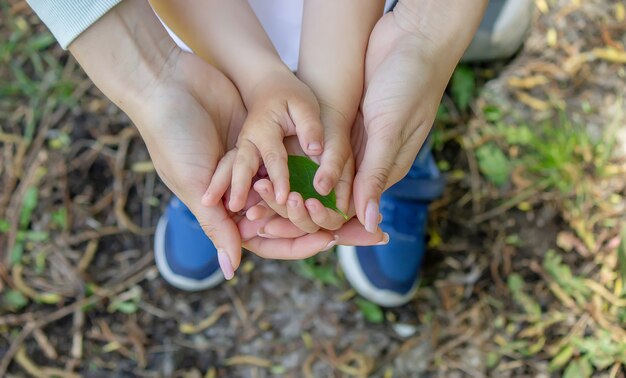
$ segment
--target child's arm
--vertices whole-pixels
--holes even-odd
[[[151,0],[152,5],[165,22],[199,55],[225,73],[236,84],[248,111],[248,117],[237,142],[238,152],[227,164],[233,168],[221,168],[220,172],[232,173],[229,208],[233,211],[241,210],[245,203],[252,179],[259,167],[261,158],[276,189],[276,201],[282,204],[286,202],[289,189],[287,162],[287,153],[283,144],[283,137],[296,134],[304,152],[311,156],[321,155],[323,148],[323,128],[321,124],[317,100],[309,88],[297,79],[279,57],[261,25],[246,0]],[[230,175],[219,174],[222,179],[212,180],[204,202],[208,205],[218,202],[229,185],[222,178]]]
[[[325,127],[325,147],[327,151],[321,158],[321,165],[314,179],[315,189],[322,194],[327,194],[332,188],[336,189],[338,207],[347,213],[352,189],[352,181],[354,177],[352,155],[350,145],[350,131],[355,119],[363,93],[364,78],[365,54],[370,34],[376,22],[382,16],[385,1],[379,0],[305,0],[299,64],[297,76],[313,90],[320,105],[322,122]],[[331,216],[336,218],[338,214],[332,212]],[[313,210],[311,205],[309,213]]]

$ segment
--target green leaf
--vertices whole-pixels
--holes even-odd
[[[112,306],[109,307],[109,312],[112,312],[117,311],[121,313],[127,314],[131,314],[137,312],[138,308],[138,304],[132,301],[120,301],[122,302],[117,302]]]
[[[451,90],[453,98],[460,111],[465,111],[468,107],[475,93],[475,76],[473,70],[466,66],[461,65],[456,68],[451,80]]]
[[[507,183],[511,169],[511,165],[508,159],[502,151],[494,143],[489,143],[479,147],[475,152],[480,171],[484,174],[487,179],[497,186],[502,186]]]
[[[26,240],[34,242],[44,242],[48,240],[49,236],[48,232],[44,231],[29,231],[25,233],[25,236]]]
[[[495,352],[489,352],[487,355],[486,361],[487,367],[488,369],[492,369],[498,365],[500,363],[501,359],[501,355]]]
[[[535,140],[535,136],[529,127],[525,125],[509,125],[502,123],[498,123],[496,127],[499,133],[503,135],[509,145],[521,145],[526,146],[532,144]]]
[[[562,378],[586,378],[591,377],[593,371],[591,365],[587,359],[578,359],[571,361],[565,370]]]
[[[362,313],[367,321],[373,323],[377,324],[382,323],[384,319],[384,315],[382,309],[378,305],[366,300],[361,298],[357,298],[356,303]]]
[[[324,196],[320,195],[315,189],[313,185],[313,180],[319,165],[310,159],[304,156],[288,155],[288,164],[290,179],[290,189],[301,194],[304,200],[311,198],[317,199],[326,207],[336,211],[343,216],[347,220],[348,216],[336,207],[336,195],[333,189],[328,195]]]
[[[562,262],[562,257],[555,251],[551,249],[545,253],[543,265],[546,271],[566,293],[574,297],[577,303],[583,305],[587,303],[587,300],[591,293],[591,291],[582,278],[578,276],[573,275],[569,266]]]
[[[6,220],[4,219],[0,219],[0,233],[5,233],[9,231],[11,226],[10,227],[10,223]]]
[[[564,366],[569,362],[573,355],[574,349],[572,345],[567,345],[549,362],[548,370],[551,372],[558,370]]]
[[[27,227],[30,222],[32,214],[37,205],[38,199],[38,191],[36,187],[29,187],[26,191],[23,201],[22,208],[20,215],[20,226],[23,230]]]
[[[301,260],[297,262],[298,272],[306,278],[319,281],[323,283],[335,286],[339,286],[340,282],[335,272],[334,264],[321,264],[317,263],[315,258],[308,258],[310,259]]]
[[[62,297],[57,293],[40,293],[42,294],[37,295],[36,300],[37,302],[46,304],[50,304],[50,305],[59,303],[62,299]]]
[[[275,375],[281,375],[286,373],[287,372],[287,368],[285,366],[281,365],[275,365],[270,368],[270,372]]]
[[[530,296],[523,291],[525,284],[523,278],[518,273],[513,273],[508,276],[507,283],[509,288],[512,293],[513,298],[524,310],[528,314],[532,316],[537,319],[541,316],[541,308],[539,304]]]
[[[65,230],[67,227],[67,210],[64,206],[52,213],[52,222],[59,226],[60,228]]]
[[[500,121],[502,118],[502,114],[501,109],[494,105],[487,105],[482,109],[484,117],[487,121],[494,122]]]
[[[37,36],[31,39],[28,44],[28,48],[32,51],[38,51],[43,50],[47,48],[56,42],[55,38],[49,33],[45,33]]]
[[[28,299],[20,292],[16,290],[8,290],[4,295],[3,301],[5,305],[10,311],[14,312],[18,311],[24,307],[28,304]]]
[[[11,265],[14,265],[20,262],[22,258],[24,250],[24,245],[21,243],[16,243],[13,248],[10,255],[10,261]]]

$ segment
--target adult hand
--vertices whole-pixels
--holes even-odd
[[[353,194],[357,216],[368,231],[374,232],[378,226],[380,197],[383,191],[406,175],[431,129],[442,95],[455,67],[474,34],[486,6],[487,0],[458,1],[452,0],[400,0],[393,11],[384,15],[375,26],[371,35],[366,56],[365,77],[365,93],[361,107],[363,124],[353,127],[353,146],[357,170],[355,177]]]
[[[257,236],[256,230],[264,225],[267,220],[251,222],[226,211],[221,203],[211,209],[200,206],[201,199],[219,159],[226,149],[233,147],[246,113],[238,93],[230,81],[214,68],[195,56],[181,52],[172,41],[145,1],[125,1],[113,9],[87,30],[70,45],[70,50],[95,84],[135,122],[148,147],[158,173],[165,183],[194,213],[217,248],[226,252],[231,268],[226,275],[230,277],[239,264],[242,240],[240,229],[247,247],[264,257],[285,258],[311,255],[325,248],[337,239],[333,234],[321,231],[306,237],[265,240]],[[346,237],[359,237],[354,231],[346,230]]]
[[[245,117],[245,109],[234,85],[216,69],[195,55],[182,52],[173,42],[147,3],[143,1],[130,1],[121,3],[83,33],[69,48],[98,87],[132,119],[144,139],[158,174],[165,183],[193,212],[203,229],[218,249],[220,262],[226,277],[230,278],[240,263],[241,251],[241,238],[236,224],[221,202],[210,208],[201,207],[201,200],[219,160],[229,146],[233,146]]]

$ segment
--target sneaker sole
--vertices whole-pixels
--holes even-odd
[[[414,285],[409,292],[403,295],[389,290],[381,289],[377,288],[371,284],[367,277],[361,268],[356,253],[356,248],[351,246],[340,246],[337,247],[337,252],[340,264],[348,281],[357,292],[359,294],[370,301],[384,307],[396,307],[404,305],[411,301],[418,289],[419,283],[419,279]]]
[[[155,233],[154,242],[155,261],[157,268],[164,280],[174,287],[186,291],[199,291],[215,287],[225,280],[223,274],[218,270],[210,276],[202,280],[191,279],[177,274],[172,271],[167,263],[165,255],[165,233],[168,222],[165,215],[159,219]]]

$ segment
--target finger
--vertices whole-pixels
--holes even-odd
[[[350,155],[347,161],[342,174],[335,188],[336,198],[336,206],[350,218],[354,215],[354,207],[352,199],[353,183],[355,172],[355,164],[352,155]]]
[[[340,228],[346,221],[339,213],[333,210],[329,209],[322,205],[320,201],[316,199],[312,198],[305,201],[305,206],[313,222],[320,227],[324,229],[331,230],[336,230]]]
[[[241,258],[241,247],[242,243],[238,227],[235,223],[229,216],[222,204],[209,208],[199,206],[193,212],[206,235],[210,238],[218,252],[218,261],[226,279],[231,279],[240,264]]]
[[[274,188],[275,194],[275,201],[279,204],[285,204],[289,193],[289,175],[287,159],[287,152],[283,143],[283,135],[272,131],[267,131],[265,136],[255,141],[257,147],[262,158],[265,168]]]
[[[287,209],[285,204],[281,205],[277,203],[274,191],[272,182],[266,179],[263,179],[256,182],[253,187],[255,191],[256,191],[264,202],[274,211],[284,218],[288,217]]]
[[[366,246],[379,245],[383,245],[389,243],[389,235],[378,228],[372,233],[366,230],[362,224],[355,217],[345,224],[338,230],[334,231],[334,234],[337,238],[337,244],[342,245]]]
[[[399,149],[400,143],[397,137],[374,137],[368,139],[363,158],[355,176],[353,190],[354,200],[357,217],[364,226],[366,230],[372,233],[376,232],[378,222],[380,197],[387,186],[389,173],[395,162]]]
[[[305,208],[303,199],[300,194],[292,191],[289,195],[287,202],[287,210],[290,221],[295,225],[302,230],[307,233],[312,233],[317,232],[319,228],[311,219],[306,208]]]
[[[234,149],[229,151],[219,162],[210,182],[209,186],[206,191],[201,200],[202,205],[206,207],[214,206],[218,204],[227,190],[230,184],[233,170],[233,166],[237,150]]]
[[[324,153],[322,154],[319,168],[315,175],[314,181],[314,186],[317,192],[322,195],[328,195],[332,189],[334,189],[343,173],[346,163],[351,157],[351,151],[350,140],[346,132],[334,128],[328,127],[326,131],[326,141]]]
[[[313,95],[310,101],[307,99],[293,100],[288,103],[288,110],[296,129],[296,134],[302,150],[309,156],[320,156],[324,150],[324,128],[321,121],[319,104]]]
[[[289,219],[277,217],[271,219],[264,225],[259,233],[265,236],[269,236],[273,238],[295,238],[303,236],[309,233],[304,231],[295,225],[294,226],[293,222]]]
[[[266,218],[260,219],[255,221],[251,221],[247,219],[243,219],[237,224],[240,232],[241,238],[244,242],[259,236],[265,237],[269,236],[273,239],[282,238],[293,238],[302,236],[307,234],[294,225],[289,220],[276,215]],[[265,232],[265,227],[275,222],[282,222],[276,227],[270,227],[277,235],[270,235]]]
[[[239,143],[232,170],[230,198],[228,205],[229,209],[234,212],[238,212],[245,206],[250,188],[252,179],[256,173],[260,165],[258,154],[255,146],[245,139]]]
[[[276,213],[266,205],[262,203],[258,204],[253,206],[246,211],[246,218],[251,221],[254,221],[271,216]]]
[[[293,239],[269,239],[258,237],[248,240],[245,244],[246,248],[261,257],[271,259],[295,260],[308,258],[320,252],[332,248],[336,243],[334,236],[325,231],[318,231],[318,232]]]

